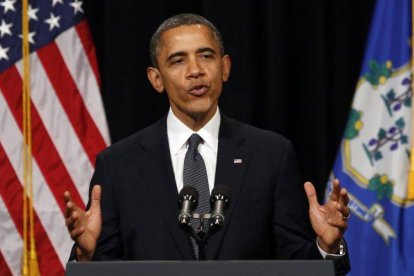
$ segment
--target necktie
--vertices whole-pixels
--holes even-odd
[[[199,193],[199,200],[198,205],[195,211],[200,214],[208,213],[210,211],[209,200],[210,195],[208,182],[207,173],[204,161],[197,149],[202,139],[198,134],[194,133],[190,137],[188,141],[188,148],[185,157],[184,163],[183,178],[183,182],[184,186],[191,186],[195,188]],[[194,251],[197,259],[199,254],[198,247],[194,239],[191,239],[192,241]],[[199,220],[192,219],[190,223],[193,228],[197,232],[196,228],[199,224]],[[208,227],[207,222],[204,224],[204,227]]]

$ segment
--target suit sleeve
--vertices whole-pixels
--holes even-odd
[[[274,200],[274,207],[273,226],[276,246],[275,247],[277,259],[323,259],[316,245],[316,237],[311,227],[308,214],[308,206],[306,197],[298,168],[297,160],[291,142],[287,141],[282,158],[278,169],[277,182],[275,189]]]
[[[102,224],[102,229],[97,242],[97,246],[93,256],[93,261],[124,260],[124,257],[120,234],[118,210],[114,193],[115,193],[111,175],[102,153],[97,156],[95,171],[90,184],[89,193],[89,199],[90,197],[93,186],[98,184],[102,186],[101,202]],[[76,260],[75,250],[76,244],[75,244],[72,249],[69,261]],[[90,209],[90,198],[86,209]]]
[[[273,226],[276,246],[276,257],[279,259],[323,259],[316,245],[316,235],[313,230],[310,223],[308,211],[309,207],[308,202],[300,176],[298,166],[297,159],[292,146],[289,140],[286,144],[279,171],[275,191]],[[343,275],[350,271],[349,253],[344,256],[334,261],[336,275]]]

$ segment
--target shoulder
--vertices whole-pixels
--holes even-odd
[[[131,135],[113,144],[101,152],[98,156],[112,159],[119,159],[121,158],[139,154],[147,148],[161,139],[166,136],[166,131],[165,118],[164,118],[155,123],[143,129],[138,131]]]
[[[221,129],[226,133],[231,133],[231,135],[237,138],[235,139],[243,140],[243,146],[248,148],[252,150],[269,150],[271,151],[276,150],[280,150],[291,146],[291,142],[286,138],[280,134],[272,131],[263,129],[235,120],[223,115],[222,122],[223,125]]]

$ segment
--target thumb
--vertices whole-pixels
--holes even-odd
[[[91,201],[91,209],[100,209],[101,190],[101,186],[99,185],[95,185],[92,190]]]
[[[317,195],[314,186],[311,182],[306,182],[304,185],[304,187],[308,201],[310,206],[319,206],[319,204],[317,200]]]

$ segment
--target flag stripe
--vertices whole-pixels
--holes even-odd
[[[95,69],[89,60],[94,60],[94,56],[87,60],[87,52],[93,52],[94,55],[94,49],[89,50],[82,47],[82,42],[75,29],[71,28],[66,31],[56,38],[56,43],[61,53],[65,63],[72,77],[75,82],[86,108],[94,121],[104,139],[105,142],[108,146],[110,141],[108,131],[108,127],[104,116],[101,115],[104,113],[103,105],[99,89],[99,84],[95,78],[86,77],[96,74]],[[84,25],[81,30],[87,28],[86,24],[80,23]],[[85,46],[90,48],[90,45]]]
[[[98,67],[95,48],[93,43],[91,39],[91,35],[90,33],[89,26],[86,20],[84,20],[75,26],[75,27],[81,42],[84,49],[89,62],[92,68],[94,75],[99,87],[101,86],[101,82]]]
[[[33,53],[30,60],[32,81],[31,97],[32,101],[37,110],[48,133],[62,161],[73,181],[85,204],[87,202],[88,186],[84,184],[89,182],[93,172],[93,167],[65,113],[50,83],[48,82],[46,74],[42,66],[36,53]],[[20,75],[22,75],[22,64],[20,61],[17,65]]]
[[[38,50],[37,52],[48,78],[54,89],[60,101],[84,148],[92,164],[94,164],[96,154],[106,147],[105,143],[83,102],[75,83],[68,70],[56,44],[53,42]]]
[[[35,159],[32,164],[33,168],[32,172],[34,198],[33,205],[43,226],[47,232],[50,240],[58,255],[62,264],[65,264],[68,258],[71,247],[73,243],[68,235],[61,235],[67,232],[64,217],[59,208],[57,201],[64,201],[61,197],[55,199],[46,182]],[[23,154],[22,150],[23,138],[21,133],[8,107],[2,94],[0,92],[0,118],[4,119],[0,126],[0,142],[13,169],[17,176],[20,183],[23,181],[23,164],[22,160]]]
[[[0,275],[17,275],[20,271],[22,255],[21,253],[22,249],[22,243],[21,239],[4,203],[0,195],[0,233],[7,233],[7,235],[0,235]]]
[[[85,205],[81,197],[72,180],[62,162],[60,157],[55,148],[40,118],[35,106],[32,105],[31,112],[32,120],[33,144],[37,145],[33,149],[33,155],[39,166],[47,182],[47,183],[55,198],[61,198],[65,190],[68,190],[77,204],[83,209]],[[21,101],[22,81],[16,68],[13,66],[0,74],[0,87],[16,122],[18,123],[20,130],[22,130],[22,108]],[[64,203],[61,201],[58,202],[62,215],[64,212]]]
[[[21,237],[23,232],[22,226],[23,224],[22,218],[23,206],[23,189],[14,171],[2,146],[0,146],[0,162],[2,169],[2,180],[5,185],[0,185],[0,195],[4,201],[6,207],[9,211],[9,213]],[[36,247],[38,254],[37,254],[40,267],[40,273],[44,275],[63,275],[64,269],[43,227],[40,222],[36,212],[34,210],[34,222]]]
[[[1,248],[0,250],[0,275],[5,276],[9,276],[9,275],[11,276],[12,275],[10,269],[7,264],[2,253],[1,252]]]

